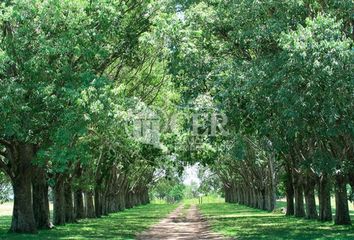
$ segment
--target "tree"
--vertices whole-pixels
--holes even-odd
[[[0,127],[1,133],[0,142],[4,149],[1,153],[4,157],[0,162],[1,168],[11,178],[15,196],[13,220],[11,230],[17,232],[36,233],[37,225],[41,227],[48,224],[39,223],[39,219],[49,219],[48,215],[44,217],[34,213],[31,198],[31,184],[36,167],[44,177],[48,173],[53,174],[56,205],[55,222],[61,224],[65,223],[63,185],[74,171],[83,153],[69,149],[74,146],[81,146],[77,142],[84,136],[89,127],[85,108],[79,104],[82,91],[93,88],[104,89],[112,89],[117,79],[122,81],[120,73],[135,72],[141,73],[140,81],[133,82],[133,86],[141,86],[141,80],[150,78],[146,65],[151,66],[144,62],[145,56],[140,58],[139,46],[141,34],[149,30],[152,9],[147,1],[142,4],[113,0],[103,3],[95,3],[91,1],[69,2],[38,1],[32,2],[13,1],[1,4],[1,61],[2,65],[0,74],[1,84],[1,97],[0,101],[1,115],[4,123]],[[36,196],[43,199],[41,207],[46,208],[46,179],[40,178],[44,186]],[[153,87],[146,96],[152,101],[156,96],[162,84],[156,89],[154,81],[148,81]],[[101,102],[97,101],[90,104],[92,112],[100,111]],[[39,152],[39,159],[43,162],[34,165]],[[61,155],[57,153],[61,147],[65,148]],[[126,78],[126,86],[132,78]],[[69,175],[64,172],[71,171]],[[39,211],[45,213],[50,211]]]
[[[336,224],[349,224],[345,187],[352,159],[352,120],[353,86],[349,60],[352,56],[352,40],[349,1],[329,1],[325,3],[321,1],[306,2],[298,1],[265,2],[243,1],[222,2],[208,1],[198,1],[183,6],[183,20],[176,24],[180,29],[179,41],[173,41],[173,58],[170,69],[186,100],[196,99],[203,94],[209,94],[215,103],[228,117],[233,134],[252,139],[269,156],[278,161],[286,172],[286,180],[289,214],[292,214],[292,203],[294,199],[294,216],[318,219],[315,203],[315,185],[319,185],[320,199],[320,220],[331,220],[330,195],[330,183],[334,181],[337,194],[338,209]],[[253,186],[261,189],[257,184],[257,174],[248,173],[236,175],[233,180],[227,170],[229,162],[222,171],[224,180],[251,182]],[[257,156],[248,150],[250,157],[248,162],[256,162]],[[220,154],[219,159],[233,159],[229,156],[225,157]],[[269,147],[263,145],[262,141],[268,142]],[[257,148],[256,153],[263,152]],[[303,199],[305,195],[306,209]]]

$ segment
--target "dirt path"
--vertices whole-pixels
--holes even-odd
[[[189,209],[184,209],[184,205],[181,205],[165,219],[137,237],[138,240],[195,240],[199,239],[214,240],[226,240],[226,238],[211,232],[207,223],[201,216],[196,206],[192,205]]]

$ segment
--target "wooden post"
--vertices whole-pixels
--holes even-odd
[[[199,204],[202,204],[203,202],[201,195],[198,199]]]

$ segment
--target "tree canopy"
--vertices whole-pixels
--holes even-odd
[[[217,191],[221,185],[227,202],[235,202],[267,210],[274,210],[278,185],[282,182],[287,199],[287,214],[325,221],[332,220],[331,193],[335,192],[336,202],[335,224],[351,224],[348,207],[347,185],[354,189],[354,79],[352,68],[353,54],[353,5],[351,0],[306,1],[201,0],[195,1],[160,0],[138,1],[113,0],[97,1],[12,0],[0,2],[0,177],[0,188],[10,180],[14,191],[14,209],[11,231],[36,233],[38,229],[51,227],[49,219],[48,187],[54,192],[54,225],[60,225],[87,217],[91,218],[149,203],[149,189],[155,185],[155,193],[161,197],[168,195],[175,200],[181,199],[182,187],[178,178],[185,166],[199,163],[204,174],[203,191]],[[319,198],[319,212],[314,201],[317,194]],[[175,185],[169,193],[163,193],[171,184]]]

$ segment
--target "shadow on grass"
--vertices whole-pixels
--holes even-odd
[[[216,203],[214,204],[204,204],[199,206],[204,216],[205,216],[210,220],[213,230],[228,236],[232,236],[238,239],[297,239],[301,240],[306,239],[335,239],[341,240],[354,239],[354,226],[334,226],[333,223],[325,223],[291,217],[286,217],[281,214],[272,213],[235,204],[225,204]]]
[[[83,220],[76,224],[68,224],[64,226],[60,226],[52,230],[41,230],[38,235],[18,234],[8,234],[7,232],[11,222],[11,217],[7,216],[5,217],[0,217],[0,239],[18,240],[37,239],[66,239],[73,239],[77,240],[82,239],[122,239],[126,240],[130,239],[134,239],[137,234],[145,230],[165,216],[174,209],[176,208],[176,205],[164,204],[151,204],[149,205],[136,207],[122,212],[112,214],[108,216],[105,216],[99,219]]]

